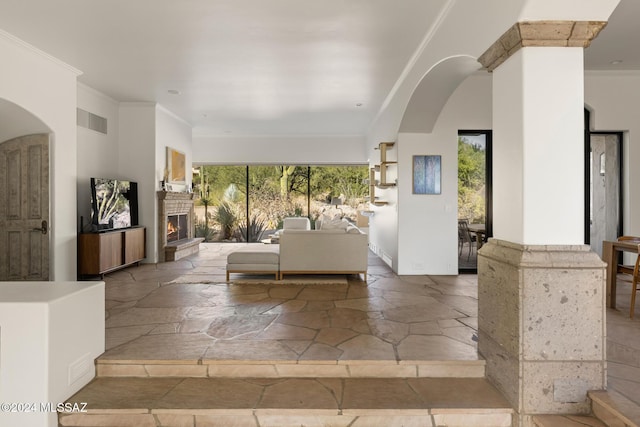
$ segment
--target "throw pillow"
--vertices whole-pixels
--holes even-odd
[[[361,232],[359,228],[358,227],[351,224],[349,224],[346,230],[347,233],[354,234],[360,234]]]

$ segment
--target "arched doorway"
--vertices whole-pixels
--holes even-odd
[[[0,186],[0,280],[23,281],[49,280],[49,131],[42,121],[17,105],[0,99]]]

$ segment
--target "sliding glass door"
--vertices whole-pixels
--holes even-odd
[[[317,166],[303,165],[270,165],[214,166],[199,166],[194,172],[193,181],[195,185],[197,226],[195,235],[205,237],[207,241],[234,242],[241,241],[258,242],[282,227],[282,220],[289,216],[305,216],[310,218],[313,224],[320,215],[344,218],[355,223],[357,212],[368,208],[368,166],[364,165]]]
[[[492,233],[491,166],[491,131],[486,130],[476,131],[466,131],[459,131],[458,138],[458,266],[459,272],[477,272],[477,251]]]

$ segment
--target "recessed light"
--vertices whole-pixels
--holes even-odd
[[[179,95],[181,92],[179,90],[175,89],[169,89],[167,92],[170,94],[175,95]]]
[[[617,65],[622,63],[624,61],[620,60],[614,60],[609,63],[612,65]]]
[[[358,107],[362,107],[363,105],[363,103],[356,103],[355,106]]]

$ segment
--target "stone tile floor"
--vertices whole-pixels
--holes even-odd
[[[200,253],[176,262],[155,265],[145,264],[106,275],[106,350],[100,360],[190,360],[196,362],[237,359],[274,360],[298,362],[305,361],[376,360],[401,362],[407,360],[478,360],[475,338],[477,326],[477,277],[473,275],[447,276],[397,276],[376,256],[370,255],[367,285],[357,276],[332,278],[329,283],[293,285],[275,283],[265,280],[261,283],[225,284],[225,255],[242,244],[202,244]],[[637,317],[631,321],[628,316],[629,286],[619,285],[618,290],[619,309],[607,309],[609,387],[640,406],[640,307],[636,308]],[[232,281],[244,277],[232,274]]]
[[[396,275],[377,257],[371,256],[367,284],[358,275],[320,279],[326,283],[315,284],[312,277],[301,276],[301,284],[281,284],[266,276],[257,284],[251,284],[251,276],[232,274],[231,280],[249,280],[241,284],[225,284],[225,255],[242,244],[206,244],[198,254],[177,262],[129,268],[106,276],[106,351],[101,360],[137,360],[154,359],[191,360],[390,360],[478,360],[474,333],[477,326],[477,296],[475,276],[445,277],[438,278],[423,276],[401,277]],[[289,277],[288,283],[297,279]]]

